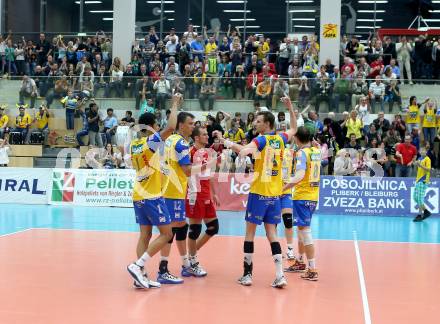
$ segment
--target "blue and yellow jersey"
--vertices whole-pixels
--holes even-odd
[[[136,173],[135,183],[133,193],[133,201],[138,201],[146,199],[155,199],[161,197],[162,179],[160,155],[159,151],[160,147],[163,143],[159,133],[153,133],[151,136],[133,140],[130,146],[130,151],[132,163]]]
[[[320,172],[321,162],[321,153],[319,149],[314,147],[307,147],[299,150],[296,157],[295,173],[301,170],[305,170],[305,175],[302,181],[295,185],[295,189],[292,195],[292,200],[318,201],[319,197]]]
[[[274,133],[270,133],[272,134],[260,135],[253,140],[257,147],[257,151],[254,155],[255,159],[254,172],[254,177],[250,189],[250,193],[256,194],[267,197],[276,197],[282,195],[283,180],[282,175],[282,159],[286,143],[288,138],[285,133],[276,134]]]
[[[282,173],[283,185],[290,183],[290,179],[291,179],[294,161],[294,151],[291,149],[287,149],[287,147],[284,151],[282,162]],[[292,194],[292,188],[289,189],[284,191],[283,190],[283,195],[286,194]]]
[[[427,108],[423,118],[423,122],[422,127],[427,128],[435,128],[436,126],[436,112],[434,108]]]
[[[417,171],[416,183],[420,182],[429,183],[430,179],[430,172],[423,170],[420,166],[419,168],[418,166]],[[431,169],[431,161],[429,157],[428,156],[424,156],[426,157],[422,159],[421,157],[419,160],[421,165],[426,168]]]
[[[417,105],[412,105],[410,106],[409,106],[406,118],[406,123],[409,124],[419,124],[420,122],[420,112],[419,114],[420,107]]]
[[[187,141],[179,134],[173,134],[165,142],[165,163],[167,171],[164,183],[164,193],[163,197],[169,199],[186,199],[188,179],[181,166],[189,165],[191,164],[190,160],[189,145]]]
[[[78,100],[76,98],[72,97],[69,97],[67,96],[63,98],[59,101],[64,105],[65,105],[65,108],[69,110],[73,110],[77,108]]]
[[[37,121],[37,128],[42,129],[46,128],[48,125],[48,118],[46,112],[43,112],[43,114],[37,113],[35,117],[36,123]]]
[[[0,119],[0,128],[5,127],[3,126],[7,126],[9,119],[9,117],[5,114],[1,116]]]
[[[16,118],[16,126],[19,128],[25,128],[31,124],[32,123],[32,119],[30,115],[27,113],[26,113],[22,116],[18,115]]]

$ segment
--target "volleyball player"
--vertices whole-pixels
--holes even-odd
[[[321,154],[319,149],[311,145],[311,132],[303,126],[296,131],[295,141],[298,147],[298,151],[296,155],[295,171],[290,183],[284,186],[284,190],[294,187],[292,198],[293,204],[293,210],[298,228],[298,240],[304,247],[305,253],[307,258],[308,266],[301,278],[308,280],[314,281],[318,280],[318,273],[316,269],[315,258],[315,251],[310,227],[312,216],[316,208],[319,196],[320,169],[321,163]]]
[[[188,277],[195,275],[190,271],[191,267],[187,252],[186,240],[188,232],[188,225],[186,221],[185,206],[185,202],[187,191],[188,178],[191,174],[191,164],[189,152],[189,140],[194,128],[194,116],[187,112],[180,112],[177,117],[177,133],[170,136],[165,142],[165,169],[167,170],[165,179],[163,196],[168,210],[170,214],[173,237],[169,242],[161,251],[161,258],[159,266],[158,282],[164,284],[178,284],[183,283],[183,279],[170,273],[168,269],[168,260],[171,248],[171,244],[175,236],[178,250],[182,260],[182,265],[181,276]]]
[[[431,161],[427,154],[426,148],[421,148],[419,152],[420,152],[421,157],[414,163],[417,168],[416,184],[414,191],[413,198],[418,205],[419,213],[413,220],[415,222],[419,222],[431,216],[431,212],[427,209],[424,203],[426,192],[429,185],[431,172]]]
[[[172,109],[167,127],[161,132],[157,134],[158,124],[154,114],[148,113],[142,114],[139,118],[139,122],[140,130],[138,134],[138,139],[133,140],[130,145],[130,151],[133,167],[136,172],[136,178],[133,193],[133,201],[136,220],[140,227],[140,234],[136,250],[137,254],[138,260],[127,267],[127,270],[134,279],[136,288],[156,288],[160,287],[160,283],[149,280],[146,271],[146,265],[153,255],[160,251],[172,237],[171,219],[164,200],[161,196],[162,180],[162,176],[160,162],[160,151],[163,146],[164,142],[174,131],[177,120],[177,109],[182,98],[180,94],[173,95]],[[150,243],[153,225],[158,227],[159,235],[155,240]]]
[[[194,143],[190,151],[192,166],[192,175],[188,187],[188,191],[186,203],[186,213],[189,220],[188,248],[191,267],[188,271],[197,277],[207,276],[207,272],[200,266],[197,255],[197,251],[207,243],[214,235],[218,234],[219,228],[219,223],[216,214],[215,205],[219,205],[219,201],[216,194],[211,173],[211,167],[217,163],[217,156],[216,152],[210,149],[205,149],[208,144],[209,137],[207,129],[203,127],[197,126],[194,130],[192,136]],[[200,237],[202,229],[202,220],[206,226],[205,233]]]
[[[288,284],[283,272],[281,246],[277,238],[276,227],[281,221],[281,211],[280,196],[282,195],[283,185],[281,170],[281,162],[285,145],[296,132],[296,118],[289,98],[282,98],[283,102],[289,110],[290,116],[290,128],[286,133],[276,134],[274,130],[275,118],[271,112],[267,111],[257,113],[255,124],[258,135],[251,143],[244,146],[223,139],[220,132],[215,132],[227,148],[239,153],[240,157],[244,157],[250,153],[254,153],[255,161],[253,180],[250,189],[246,212],[246,234],[243,248],[244,256],[244,275],[238,279],[238,283],[247,286],[252,285],[252,279],[254,244],[254,239],[257,225],[264,223],[267,237],[270,243],[273,258],[276,268],[276,277],[271,286],[280,289]]]

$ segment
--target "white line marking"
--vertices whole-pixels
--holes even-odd
[[[370,313],[367,293],[361,258],[360,253],[360,251],[357,238],[357,232],[353,230],[353,240],[356,256],[356,257],[359,279],[360,286],[362,299],[365,324],[371,324],[371,317]]]
[[[13,235],[24,232],[32,230],[32,228],[28,228],[28,229],[21,230],[14,232],[9,233],[0,235],[0,237],[4,237]]]

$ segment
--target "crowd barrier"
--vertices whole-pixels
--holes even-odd
[[[107,206],[120,207],[132,207],[132,192],[135,179],[134,170],[78,169],[42,169],[20,168],[0,168],[0,203],[30,204],[71,205],[101,207]],[[414,189],[414,178],[387,178],[343,177],[323,176],[321,180],[320,198],[318,206],[318,213],[336,215],[341,214],[362,215],[404,216],[411,216],[417,212],[417,205],[411,197]],[[234,211],[242,211],[246,209],[247,198],[252,178],[252,174],[225,174],[216,174],[216,191],[219,197],[220,203],[219,210]],[[440,179],[433,179],[426,193],[425,202],[426,207],[434,214],[439,214],[439,199]]]

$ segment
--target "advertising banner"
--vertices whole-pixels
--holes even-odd
[[[48,204],[49,200],[49,194],[51,186],[51,169],[40,169],[18,168],[0,168],[0,202],[5,203],[32,204]]]

